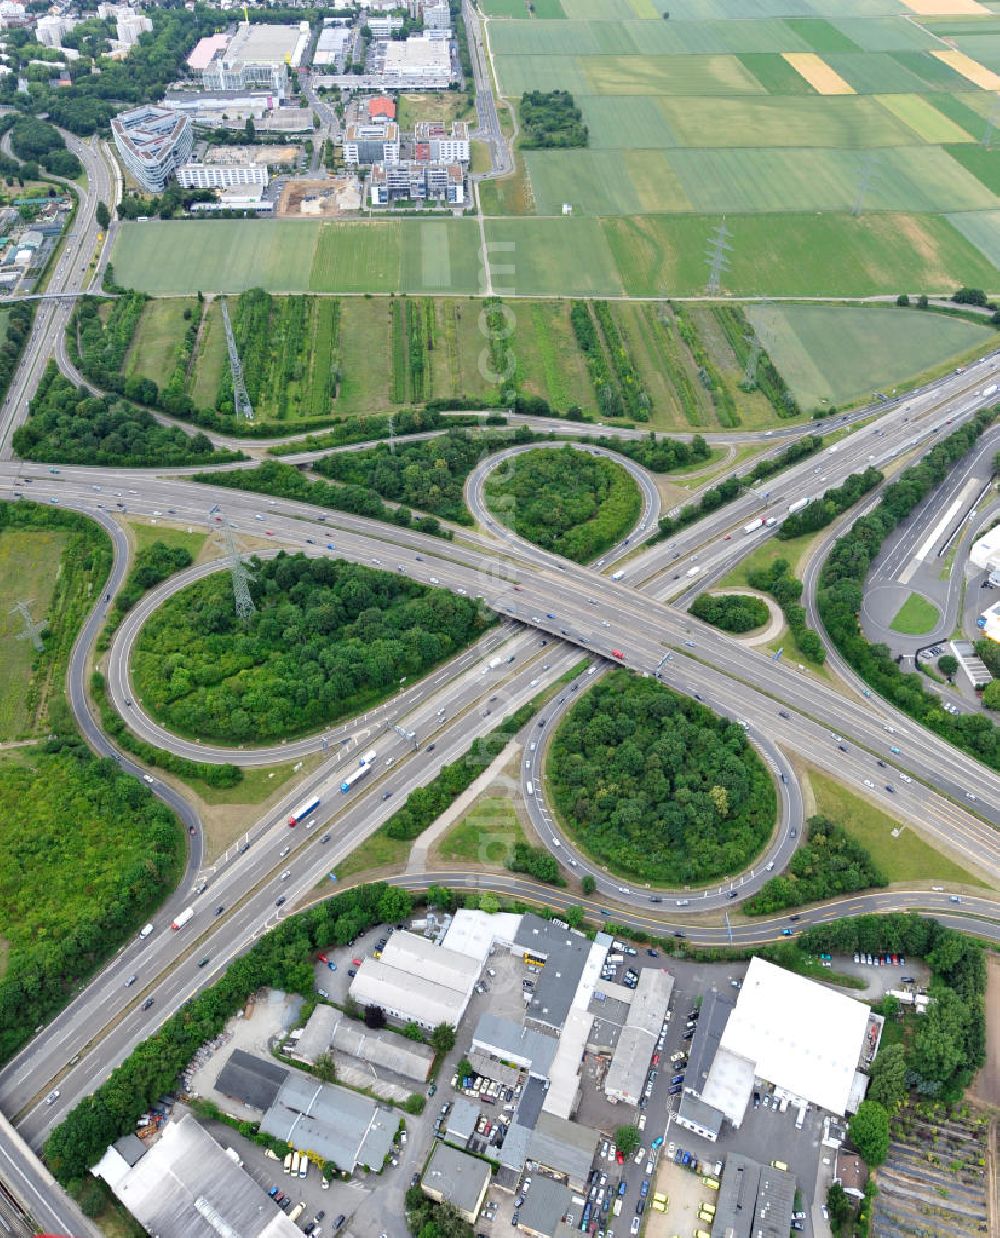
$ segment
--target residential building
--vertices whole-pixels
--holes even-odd
[[[36,24],[36,38],[40,44],[53,48],[61,48],[61,38],[71,31],[77,23],[77,19],[60,15],[48,14],[39,18]]]
[[[392,121],[387,123],[349,124],[345,129],[342,145],[345,165],[353,167],[376,164],[394,165],[399,162],[400,147],[398,126]]]
[[[716,1198],[716,1213],[712,1228],[712,1238],[789,1238],[795,1192],[795,1180],[792,1174],[760,1163],[737,1153],[730,1153],[727,1157],[720,1189]]]
[[[477,1218],[488,1189],[491,1175],[489,1165],[484,1161],[453,1148],[442,1142],[437,1141],[421,1180],[421,1188],[426,1195],[438,1202],[446,1202],[452,1205],[469,1224],[473,1224]]]
[[[450,7],[446,0],[432,0],[432,2],[423,4],[422,11],[424,29],[450,30],[452,24]]]
[[[152,21],[144,15],[126,7],[117,14],[116,29],[118,42],[127,48],[135,44],[143,33],[152,31]]]
[[[449,131],[441,122],[421,121],[414,126],[415,159],[446,163],[455,162],[467,164],[470,158],[469,129],[467,122],[459,121],[453,122]]]
[[[414,161],[402,161],[395,165],[377,164],[373,165],[369,183],[371,205],[382,206],[401,199],[445,201],[452,205],[462,205],[465,200],[464,176],[460,164],[419,164]]]
[[[111,124],[114,141],[126,169],[149,193],[161,193],[176,170],[190,158],[193,146],[193,126],[191,118],[169,109],[152,105],[143,105],[112,118]]]
[[[387,39],[391,38],[392,33],[403,29],[404,20],[401,16],[391,15],[377,17],[369,15],[365,22],[371,31],[374,38]]]
[[[238,1235],[242,1238],[301,1238],[301,1232],[256,1182],[189,1113],[177,1122],[167,1122],[156,1142],[135,1161],[116,1144],[108,1149],[92,1172],[106,1181],[115,1195],[145,1229],[159,1238],[217,1238],[221,1234]]]
[[[189,161],[176,170],[178,183],[185,188],[208,189],[227,189],[235,186],[258,185],[266,188],[269,178],[267,166],[263,164],[224,165],[199,163],[194,161]]]

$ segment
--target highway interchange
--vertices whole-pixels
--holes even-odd
[[[460,530],[452,543],[361,518],[192,482],[189,469],[158,476],[146,471],[24,464],[12,460],[10,440],[50,356],[68,367],[63,341],[69,303],[41,302],[32,335],[0,417],[0,500],[21,495],[85,512],[109,530],[115,554],[107,593],[113,597],[128,568],[128,543],[114,507],[118,493],[131,516],[214,530],[220,513],[237,534],[258,541],[265,526],[275,548],[342,557],[483,598],[502,620],[476,646],[370,714],[301,741],[241,751],[184,741],[166,733],[137,707],[128,679],[129,655],[146,616],[174,590],[206,569],[195,569],[149,594],[117,631],[108,658],[108,694],[131,728],[160,746],[197,759],[260,765],[319,752],[321,764],[221,858],[205,866],[198,817],[181,794],[156,777],[151,786],[194,832],[183,886],[156,917],[152,936],[129,943],[0,1074],[0,1107],[32,1148],[154,1028],[321,882],[329,873],[419,785],[586,656],[595,677],[619,648],[627,668],[653,675],[741,722],[779,779],[781,814],[773,841],[754,870],[703,891],[637,891],[594,868],[596,894],[585,899],[514,877],[444,870],[405,880],[412,889],[434,883],[493,890],[556,907],[577,903],[593,915],[662,935],[682,932],[693,942],[751,944],[775,939],[788,917],[731,925],[719,915],[784,865],[801,834],[803,807],[790,756],[808,761],[851,785],[892,778],[892,810],[920,825],[921,832],[996,881],[1000,874],[995,828],[1000,820],[1000,778],[872,696],[831,658],[848,692],[700,624],[669,602],[720,577],[768,533],[742,535],[741,526],[753,516],[781,518],[793,500],[813,497],[867,465],[903,459],[983,406],[982,389],[1000,374],[1000,355],[988,357],[887,406],[869,425],[860,411],[847,420],[862,423],[844,438],[664,542],[641,546],[656,529],[658,493],[645,471],[635,467],[645,507],[636,533],[592,569],[570,564],[515,537],[485,510],[481,489],[496,457],[471,474],[466,494],[481,531]],[[801,913],[804,924],[872,910],[920,907],[953,926],[1000,939],[1000,908],[994,898],[964,896],[960,912],[946,892],[914,890],[854,896]],[[109,166],[98,149],[76,142],[89,184],[47,287],[56,293],[84,283],[97,250],[96,200],[113,198]],[[0,1130],[0,1152],[24,1179],[23,1202],[51,1228],[93,1232],[32,1159]],[[91,650],[108,606],[102,597],[88,618],[71,656],[68,695],[87,741],[141,776],[145,772],[112,747],[93,716],[85,689]],[[540,795],[540,778],[527,800],[540,835],[572,869],[588,864],[556,826]],[[378,751],[375,771],[346,797],[337,788],[361,745]],[[322,798],[314,824],[289,832],[288,809],[310,793]],[[574,698],[569,684],[531,725],[540,737]],[[184,934],[171,934],[168,923],[189,902],[196,916]],[[730,435],[729,441],[771,440],[777,450],[796,430],[773,435]],[[61,1097],[49,1106],[41,1098],[57,1081]],[[705,924],[690,914],[709,911],[721,922]]]

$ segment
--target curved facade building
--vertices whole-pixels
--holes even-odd
[[[127,170],[150,193],[161,193],[176,170],[189,159],[193,146],[193,123],[190,117],[167,108],[149,105],[136,108],[120,114],[112,119],[112,131],[116,146]]]

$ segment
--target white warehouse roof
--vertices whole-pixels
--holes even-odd
[[[982,570],[988,569],[992,570],[1000,566],[1000,525],[985,534],[972,545],[969,555],[970,560],[974,566]]]
[[[411,1019],[429,1028],[444,1022],[456,1026],[464,1013],[481,968],[480,961],[465,954],[436,945],[426,939],[404,931],[397,931],[390,938],[379,960],[366,957],[350,987],[350,996],[361,1005],[379,1005],[405,1019]]]
[[[834,1114],[846,1114],[866,1037],[871,1012],[865,1004],[755,957],[750,963],[735,1009],[730,1015],[720,1040],[720,1050],[755,1064],[757,1076]]]
[[[495,942],[500,942],[510,948],[515,941],[522,917],[515,913],[500,913],[492,914],[474,909],[457,909],[443,941],[444,948],[475,958],[481,963],[485,962]]]

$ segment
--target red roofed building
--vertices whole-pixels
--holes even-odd
[[[373,121],[380,118],[390,121],[395,120],[396,110],[394,102],[390,98],[383,96],[378,96],[369,101],[368,106],[369,117]]]

